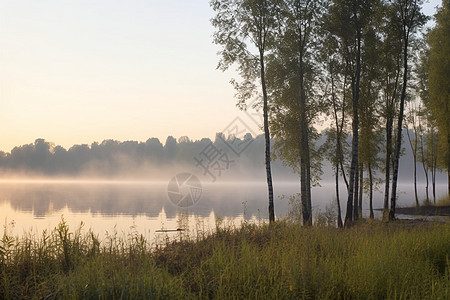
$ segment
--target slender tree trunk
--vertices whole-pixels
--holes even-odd
[[[354,188],[355,174],[358,156],[357,146],[358,144],[358,130],[354,116],[353,125],[352,154],[350,169],[350,176],[348,193],[347,206],[347,210],[345,220],[345,227],[351,226],[353,219],[353,204]]]
[[[339,167],[341,166],[343,174],[344,179],[346,183],[348,190],[348,185],[343,168],[343,164],[342,162],[343,158],[343,154],[341,142],[341,128],[344,126],[339,126],[338,115],[338,111],[335,97],[334,84],[334,79],[332,75],[332,70],[330,66],[332,97],[333,110],[334,114],[336,127],[336,140],[337,154],[337,158],[335,166],[335,184],[337,207],[337,211],[338,215],[337,218],[337,222],[338,228],[343,228],[343,225],[341,211],[339,189]],[[344,121],[344,114],[341,120],[341,125]],[[345,87],[345,81],[344,84]]]
[[[420,205],[418,198],[417,185],[417,173],[416,158],[414,154],[414,157],[414,187],[415,201],[417,209]]]
[[[306,110],[306,96],[304,88],[303,62],[301,57],[300,59],[299,77],[300,81],[300,107],[301,129],[301,148],[300,152],[301,158],[301,181],[302,185],[301,189],[301,194],[303,213],[303,225],[308,226],[312,226],[312,206],[311,202],[310,173],[310,164],[309,141],[309,131]]]
[[[337,207],[337,211],[338,215],[337,218],[338,228],[342,228],[343,226],[342,218],[341,213],[340,201],[339,190],[339,163],[336,163],[335,168],[335,185],[336,193]]]
[[[392,185],[391,202],[391,206],[389,216],[389,220],[394,220],[395,216],[397,192],[397,185],[400,153],[402,141],[402,129],[404,113],[404,108],[406,96],[406,92],[408,73],[408,40],[409,32],[405,34],[404,39],[403,60],[404,64],[403,77],[403,82],[401,94],[400,99],[400,105],[398,119],[396,144],[394,156],[394,161],[393,178]]]
[[[386,129],[386,146],[385,169],[385,191],[384,200],[383,215],[383,219],[386,220],[388,219],[389,211],[389,200],[390,178],[391,157],[392,143],[392,126],[393,120],[391,116],[389,116],[391,113],[389,110],[388,115],[389,113],[387,120]]]
[[[436,204],[436,168],[434,165],[431,173],[432,181],[432,191],[434,204]]]
[[[360,165],[358,162],[356,165],[355,174],[355,178],[354,183],[355,185],[354,190],[354,194],[353,201],[354,199],[353,210],[353,217],[355,221],[359,219],[359,214],[358,216],[359,208],[359,196],[358,198],[359,190],[359,169]]]
[[[268,117],[268,99],[265,78],[265,71],[264,56],[263,51],[260,51],[260,71],[262,88],[263,96],[263,113],[264,123],[265,145],[265,161],[267,181],[268,186],[269,204],[269,222],[272,223],[275,221],[275,217],[273,195],[273,190],[271,169],[270,152],[270,137]]]
[[[311,226],[312,224],[312,209],[311,190],[311,173],[310,162],[309,147],[308,145],[307,150],[306,166],[307,170],[307,181],[306,179],[307,185],[307,193],[309,217],[308,225]],[[308,134],[306,138],[307,140],[308,138]]]
[[[426,193],[426,198],[425,200],[427,205],[430,203],[429,198],[429,191],[428,193],[429,188],[428,165],[426,158],[425,148],[423,140],[423,134],[420,137],[421,157],[422,167],[423,167],[426,183],[425,189]],[[420,124],[419,122],[419,128],[422,128]],[[423,133],[423,130],[419,130],[422,132]]]
[[[413,155],[413,160],[414,166],[413,164],[414,182],[414,191],[416,207],[420,206],[418,198],[417,185],[417,165],[416,167],[417,161],[417,132],[415,124],[413,120],[413,124],[414,132],[415,136],[414,145],[413,145],[411,137],[408,128],[407,131],[406,131]]]
[[[348,195],[347,206],[347,210],[345,220],[345,226],[350,227],[353,220],[353,192],[355,177],[355,172],[357,167],[358,161],[358,146],[359,138],[358,140],[359,120],[358,112],[359,102],[359,94],[360,92],[359,87],[360,83],[361,61],[361,32],[362,31],[358,30],[357,35],[357,48],[356,67],[355,78],[352,82],[352,88],[353,92],[352,103],[353,118],[352,125],[352,132],[353,136],[352,141],[352,154],[350,170],[349,190]]]
[[[301,153],[300,164],[300,175],[301,191],[300,198],[301,196],[302,214],[302,222],[304,226],[307,226],[310,218],[309,213],[307,199],[307,194],[306,189],[307,191],[306,178],[306,165],[305,160],[302,154]]]
[[[437,151],[435,142],[435,132],[434,134],[431,130],[431,136],[432,156],[432,174],[431,172],[432,178],[432,189],[434,204],[436,204],[436,181],[437,161]]]
[[[344,78],[343,91],[343,106],[341,110],[342,112],[342,116],[339,123],[338,116],[338,108],[336,102],[334,88],[334,79],[331,75],[332,93],[332,98],[334,115],[336,127],[336,140],[338,160],[338,164],[341,170],[342,175],[348,192],[349,186],[343,163],[344,155],[342,145],[342,134],[344,125],[345,117],[345,108],[346,88],[347,77],[345,74]],[[332,73],[331,68],[330,69],[330,73]]]
[[[393,126],[395,102],[397,97],[398,86],[401,66],[400,59],[400,55],[397,55],[397,62],[396,75],[395,77],[394,86],[391,97],[387,96],[386,103],[387,116],[386,119],[386,146],[385,175],[385,192],[384,199],[383,220],[389,220],[389,200],[390,178],[390,171],[392,155],[392,140]]]
[[[370,215],[370,219],[374,219],[373,204],[373,176],[371,167],[371,163],[369,162],[368,166],[369,180],[369,186],[370,184],[369,191],[369,197]]]
[[[389,213],[389,220],[393,220],[395,219],[395,215],[397,192],[398,177],[399,161],[401,142],[401,136],[402,132],[401,128],[402,122],[399,120],[403,119],[399,116],[398,126],[397,131],[396,144],[394,152],[393,174],[392,185],[391,196],[390,203],[391,205]],[[402,102],[401,100],[400,109],[401,111],[403,108]]]
[[[428,204],[430,203],[429,194],[429,183],[428,170],[425,168],[424,168],[426,184],[425,188],[426,194],[426,203]]]
[[[349,185],[346,174],[345,173],[345,169],[343,165],[343,161],[341,158],[340,165],[341,171],[347,191],[349,191]]]
[[[425,199],[427,206],[430,203],[429,198],[429,184],[428,169],[426,165],[426,162],[424,158],[422,161],[422,163],[425,176],[425,180],[426,184],[425,186],[426,196],[426,201]]]
[[[362,218],[362,208],[363,190],[363,164],[360,164],[359,179],[359,192],[358,209],[358,217],[361,218]]]
[[[338,167],[340,167],[341,171],[347,190],[348,192],[349,186],[348,181],[345,173],[345,169],[343,165],[343,158],[344,156],[342,146],[342,133],[343,127],[344,115],[341,121],[341,125],[339,126],[337,114],[337,108],[335,108],[335,112],[336,132],[336,138],[337,152],[338,158],[339,164],[338,162]]]
[[[448,131],[447,134],[447,168],[448,192],[448,197],[450,197],[450,131]]]

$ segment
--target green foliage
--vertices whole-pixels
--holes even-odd
[[[268,51],[273,45],[273,29],[275,25],[275,17],[274,13],[276,6],[273,1],[257,0],[212,0],[210,4],[216,14],[211,21],[212,25],[216,28],[213,38],[214,43],[222,46],[220,53],[220,60],[217,68],[223,71],[227,70],[230,66],[235,65],[242,80],[242,82],[232,79],[231,82],[236,90],[236,97],[240,108],[246,109],[246,101],[257,95],[260,86],[261,72],[261,64],[263,64]]]
[[[428,41],[430,49],[428,76],[429,100],[428,106],[431,110],[433,117],[436,121],[439,133],[438,135],[439,143],[439,162],[441,166],[449,172],[450,160],[450,145],[449,141],[450,133],[450,112],[449,108],[450,82],[450,39],[449,35],[450,29],[450,17],[449,8],[450,4],[448,0],[442,0],[442,6],[435,16],[436,26],[429,32]]]

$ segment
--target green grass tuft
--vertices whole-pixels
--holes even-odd
[[[182,299],[356,299],[449,299],[450,273],[449,269],[450,237],[450,224],[423,223],[398,221],[389,223],[374,221],[361,222],[350,229],[338,229],[331,227],[320,227],[304,228],[292,223],[280,222],[270,225],[259,225],[244,223],[239,229],[218,224],[216,232],[199,238],[167,242],[162,246],[151,245],[143,236],[136,232],[119,237],[115,232],[101,242],[90,230],[86,231],[81,227],[72,233],[63,221],[52,233],[44,232],[39,236],[29,234],[19,238],[4,234],[0,242],[0,299],[7,299]]]
[[[450,206],[450,196],[448,195],[446,195],[438,199],[436,205],[439,206]]]

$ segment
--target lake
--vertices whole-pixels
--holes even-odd
[[[218,217],[230,224],[238,225],[245,220],[251,222],[265,222],[268,218],[267,188],[265,182],[215,182],[203,183],[192,196],[191,203],[178,202],[175,196],[189,194],[189,190],[183,190],[180,183],[174,182],[181,188],[176,192],[168,181],[142,181],[62,180],[58,181],[30,180],[2,180],[0,184],[0,218],[8,233],[21,236],[25,233],[39,233],[46,229],[51,230],[64,218],[72,231],[78,228],[82,222],[85,230],[90,229],[101,237],[111,233],[125,234],[135,230],[151,240],[158,236],[158,230],[168,230],[183,228],[193,233],[200,231],[213,231]],[[296,182],[274,183],[275,201],[275,209],[277,218],[285,217],[289,210],[288,196],[298,192],[300,185]],[[322,183],[322,187],[314,187],[312,191],[313,203],[313,215],[320,211],[324,212],[327,206],[335,206],[334,183]],[[414,205],[413,188],[411,184],[400,184],[398,206]],[[374,208],[381,208],[383,204],[383,192],[376,192],[374,198]],[[447,188],[446,184],[437,185],[438,197],[446,194]],[[342,214],[345,215],[346,192],[341,190]],[[368,201],[365,195],[363,206],[364,215],[368,216]],[[424,199],[424,187],[419,185],[420,199]]]

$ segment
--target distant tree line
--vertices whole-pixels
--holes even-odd
[[[88,173],[101,176],[132,174],[133,169],[139,169],[146,166],[156,172],[172,166],[183,164],[190,165],[195,168],[195,159],[208,145],[227,155],[230,161],[235,161],[239,158],[241,163],[249,167],[257,167],[263,165],[261,157],[264,139],[261,135],[254,138],[249,134],[245,136],[246,141],[250,146],[243,151],[239,157],[233,154],[229,147],[224,143],[240,143],[244,141],[233,136],[225,137],[222,133],[218,133],[214,141],[208,138],[193,141],[186,136],[181,137],[177,140],[170,135],[163,145],[158,138],[149,138],[146,142],[108,140],[98,143],[75,145],[68,149],[43,139],[37,139],[32,143],[14,147],[9,153],[0,152],[0,171],[19,171],[44,175],[78,175],[82,173]]]
[[[279,157],[299,174],[303,225],[312,225],[311,186],[320,178],[322,157],[326,156],[335,167],[338,226],[349,225],[362,216],[362,198],[364,189],[368,189],[372,219],[372,200],[377,171],[384,173],[384,218],[392,220],[395,216],[400,156],[404,148],[402,144],[403,128],[414,127],[414,138],[409,141],[417,159],[419,153],[426,174],[431,173],[432,182],[438,168],[444,169],[449,175],[449,194],[450,190],[450,172],[449,64],[449,0],[444,0],[435,17],[436,26],[427,32],[423,29],[428,19],[421,11],[424,0],[212,0],[210,4],[216,13],[212,21],[216,31],[212,40],[221,47],[218,69],[225,70],[232,66],[236,66],[242,81],[231,80],[237,92],[238,107],[245,109],[249,99],[259,98],[264,116],[265,158],[269,198],[269,217],[274,215],[272,180],[270,162],[270,156]],[[319,136],[314,125],[326,116],[331,122],[327,144],[317,149],[315,141]],[[339,183],[342,178],[348,193],[345,218],[342,222],[339,201]],[[347,143],[347,137],[351,137],[351,143]],[[276,142],[271,146],[272,139]]]
[[[264,167],[264,151],[265,145],[264,134],[253,137],[248,133],[243,139],[232,136],[225,137],[224,133],[217,133],[214,141],[208,138],[192,140],[185,136],[176,139],[170,135],[163,145],[158,138],[149,138],[146,142],[130,141],[106,140],[89,144],[74,145],[68,149],[41,138],[37,139],[32,143],[14,147],[10,152],[0,152],[0,174],[23,173],[42,175],[57,176],[61,175],[76,176],[89,174],[101,177],[116,176],[120,178],[127,174],[136,178],[145,178],[145,173],[135,174],[133,170],[162,172],[170,167],[181,166],[185,169],[200,173],[204,170],[196,164],[195,158],[201,158],[201,153],[213,147],[222,153],[227,155],[232,164],[226,171],[230,174],[229,179],[240,175],[249,181],[256,170],[261,171]],[[315,184],[331,180],[331,169],[335,171],[331,162],[336,153],[333,149],[335,145],[330,140],[330,130],[325,130],[319,134],[313,146],[314,150],[319,148],[321,161],[315,163],[320,165],[320,176],[315,179]],[[414,156],[418,157],[416,163],[419,168],[416,178],[423,179],[427,172],[431,176],[431,170],[426,163],[427,158],[422,159],[422,154],[430,155],[424,135],[415,135],[415,131],[411,128],[404,137],[416,141],[422,141],[423,145],[418,145],[419,153],[415,154],[410,147],[405,147],[404,152],[406,161],[403,175],[412,173]],[[289,164],[273,156],[272,163],[277,171],[277,180],[296,180],[295,176]],[[245,142],[249,145],[238,155],[231,150],[227,145]],[[374,185],[379,184],[381,172],[374,172]],[[352,139],[347,135],[342,144],[348,145]],[[350,152],[346,147],[344,154],[348,158]],[[442,174],[437,170],[434,180],[438,174],[441,180]],[[425,160],[425,168],[421,166]],[[345,168],[349,167],[346,161]],[[363,190],[368,190],[366,185]],[[412,179],[402,178],[409,181]]]

